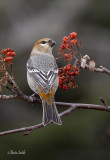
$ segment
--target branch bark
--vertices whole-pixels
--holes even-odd
[[[102,66],[99,67],[101,68],[95,68],[95,72],[100,72],[105,73],[109,75],[110,75],[110,70],[109,70],[106,68]]]
[[[101,66],[99,67],[101,68],[94,68],[94,72],[105,73],[109,75],[110,75],[110,70],[105,67]],[[87,65],[86,64],[85,69],[89,69],[89,66]]]

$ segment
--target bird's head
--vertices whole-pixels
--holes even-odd
[[[52,49],[56,42],[53,40],[49,38],[44,38],[39,40],[35,43],[35,44],[32,50],[31,55],[32,56],[36,55],[37,54],[52,54]]]

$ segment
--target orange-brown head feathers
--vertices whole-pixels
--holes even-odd
[[[41,39],[35,43],[35,44],[32,50],[31,55],[32,56],[36,55],[37,54],[52,54],[52,48],[55,44],[56,42],[53,40],[49,38],[44,38],[42,39]]]

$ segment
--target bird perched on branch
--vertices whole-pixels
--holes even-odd
[[[55,93],[58,87],[59,82],[58,77],[58,69],[55,58],[54,58],[52,53],[52,49],[56,42],[55,41],[48,38],[44,38],[36,42],[33,48],[29,59],[27,62],[27,77],[28,83],[30,87],[33,91],[39,95],[42,100],[43,112],[43,118],[42,122],[44,126],[53,122],[59,125],[63,124],[62,123],[59,115],[58,114],[55,103],[54,98]]]

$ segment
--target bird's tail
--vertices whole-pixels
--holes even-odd
[[[54,101],[52,104],[49,104],[43,100],[42,99],[43,111],[43,120],[42,121],[45,127],[48,123],[49,124],[52,122],[57,124],[60,125],[62,124],[60,117],[58,114],[58,112]]]

